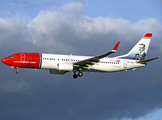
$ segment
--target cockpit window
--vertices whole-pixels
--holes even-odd
[[[10,58],[14,58],[16,56],[9,56]]]

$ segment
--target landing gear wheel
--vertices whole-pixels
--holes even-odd
[[[79,76],[76,74],[74,74],[73,77],[75,79]]]
[[[18,74],[19,72],[17,69],[16,73]]]
[[[82,77],[83,75],[82,71],[81,73],[80,71],[78,74],[79,77]]]

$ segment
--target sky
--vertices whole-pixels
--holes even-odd
[[[64,54],[85,55],[98,55],[107,52],[113,48],[117,41],[121,42],[117,52],[109,57],[113,57],[127,53],[148,31],[154,34],[146,58],[161,57],[162,53],[162,7],[162,0],[138,0],[134,1],[126,0],[76,0],[17,0],[6,0],[1,2],[0,7],[0,60],[14,53],[27,52]],[[10,69],[10,67],[0,63],[1,78],[0,81],[0,119],[11,120],[54,120],[52,119],[61,120],[107,120],[158,120],[162,120],[162,76],[161,78],[162,64],[161,59],[148,63],[146,67],[140,68],[132,71],[113,73],[84,73],[83,77],[76,80],[72,78],[73,72],[66,73],[64,76],[55,75],[51,75],[49,70],[20,69],[20,73],[17,75],[14,69]]]

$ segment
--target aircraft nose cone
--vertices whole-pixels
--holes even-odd
[[[6,59],[5,61],[5,58],[0,61],[3,63],[5,63]]]
[[[1,62],[7,65],[10,65],[11,63],[11,61],[8,57],[3,59],[2,58]]]
[[[7,64],[7,60],[8,62],[7,58],[5,58],[1,60],[2,63]]]

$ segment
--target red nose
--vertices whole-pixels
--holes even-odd
[[[5,57],[4,59],[1,60],[2,63],[5,63],[6,61]]]
[[[1,60],[1,62],[8,65],[9,63],[9,59],[7,58],[5,58]]]

